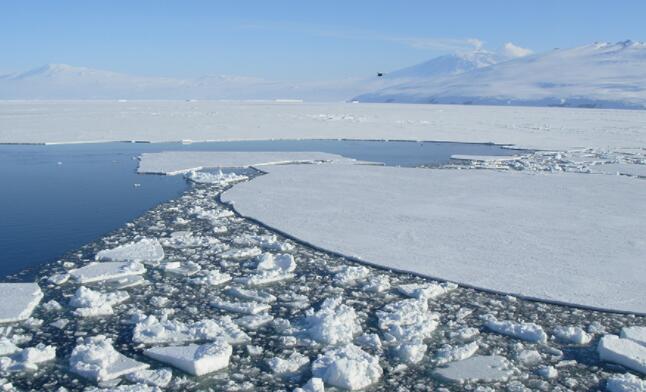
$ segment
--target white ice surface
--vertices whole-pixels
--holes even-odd
[[[646,287],[643,283],[646,267],[643,262],[646,246],[642,233],[646,232],[646,209],[642,208],[645,187],[642,181],[626,177],[573,174],[543,174],[481,170],[445,170],[401,168],[354,165],[291,165],[267,167],[269,173],[233,187],[221,196],[243,216],[253,218],[315,246],[389,268],[408,271],[476,287],[544,300],[615,310],[646,313]]]
[[[69,271],[70,275],[76,279],[80,283],[88,283],[112,279],[122,278],[127,276],[140,275],[146,271],[144,266],[137,262],[93,262],[83,267]]]
[[[162,247],[157,239],[152,239],[146,238],[139,241],[126,244],[110,249],[100,251],[95,255],[96,260],[109,261],[131,261],[155,264],[160,262],[164,257],[164,252]]]
[[[204,140],[334,139],[437,140],[463,142],[491,142],[543,149],[565,149],[573,147],[646,147],[646,111],[549,108],[425,105],[329,103],[325,104],[249,103],[162,101],[137,101],[121,102],[99,101],[0,101],[0,142],[40,143],[137,140],[156,141]]]
[[[646,326],[634,326],[632,327],[626,327],[622,328],[620,335],[623,339],[624,338],[630,339],[646,347]]]
[[[20,321],[28,319],[35,308],[43,297],[43,293],[37,283],[0,283],[0,298],[3,298],[0,302],[0,323],[4,323]]]
[[[322,379],[325,383],[342,389],[357,390],[365,388],[370,385],[375,383],[381,378],[383,371],[380,365],[377,357],[372,356],[353,344],[348,345],[327,351],[316,360],[312,365],[312,375]]]
[[[156,153],[145,153],[141,155],[138,169],[138,173],[161,174],[173,175],[208,168],[226,168],[233,167],[244,168],[254,166],[261,166],[291,163],[310,163],[322,161],[327,162],[354,162],[354,160],[334,154],[318,152],[231,152],[191,151],[167,151]]]
[[[112,380],[123,375],[148,368],[148,364],[142,363],[125,356],[114,349],[112,345],[112,340],[102,335],[80,339],[77,345],[72,352],[69,361],[72,372],[76,373],[81,376],[100,382]]]
[[[619,364],[642,374],[646,376],[646,347],[632,340],[619,337],[615,335],[605,335],[599,342],[597,349],[601,360],[612,362]]]
[[[199,376],[219,370],[228,366],[230,357],[232,353],[232,349],[231,345],[221,338],[211,343],[200,345],[192,344],[184,346],[154,347],[144,351],[144,355],[154,359],[168,364],[193,375]]]
[[[474,356],[464,360],[450,363],[444,368],[438,368],[433,372],[437,377],[445,381],[457,383],[474,382],[483,382],[506,381],[513,375],[515,370],[511,364],[505,357],[495,356]]]

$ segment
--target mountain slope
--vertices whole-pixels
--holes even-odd
[[[387,102],[508,105],[625,108],[646,108],[646,43],[626,41],[613,44],[599,43],[568,49],[558,49],[548,52],[505,61],[459,74],[429,78],[419,78],[353,98],[363,102]]]
[[[504,60],[502,57],[494,53],[486,51],[476,51],[468,53],[452,54],[437,57],[421,63],[385,74],[384,78],[389,79],[433,78],[459,74],[492,65]]]

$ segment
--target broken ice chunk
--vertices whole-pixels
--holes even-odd
[[[632,340],[646,347],[646,326],[634,326],[632,327],[623,327],[620,333],[620,337]]]
[[[222,186],[231,184],[237,182],[244,181],[248,179],[248,177],[243,175],[239,175],[235,173],[224,173],[220,170],[215,173],[210,172],[198,171],[191,171],[185,175],[189,180],[196,183],[205,184],[221,185]]]
[[[154,316],[143,316],[136,324],[133,331],[133,343],[154,344],[174,343],[178,344],[197,341],[212,340],[219,338],[223,338],[228,342],[232,344],[244,343],[250,340],[249,336],[246,334],[227,316],[221,317],[218,321],[205,319],[200,321],[189,323],[164,319],[159,320]]]
[[[295,274],[291,273],[287,273],[281,270],[266,270],[244,277],[236,278],[235,281],[242,284],[246,286],[259,286],[273,283],[293,278]]]
[[[635,392],[646,391],[646,380],[643,380],[632,374],[627,373],[621,374],[612,375],[607,381],[606,385],[606,389],[610,392]]]
[[[54,274],[49,277],[48,276],[48,281],[56,285],[61,285],[68,281],[70,277],[71,276],[67,273],[61,273],[57,274]]]
[[[534,323],[516,323],[512,321],[499,321],[494,318],[489,318],[485,323],[486,327],[494,332],[509,336],[515,337],[522,340],[538,343],[545,343],[547,340],[547,334],[543,331],[542,327]]]
[[[148,364],[139,362],[125,356],[115,350],[112,345],[112,340],[102,335],[80,339],[72,352],[69,360],[71,371],[83,377],[91,379],[97,382],[102,382],[112,380],[126,374],[149,368]]]
[[[81,268],[70,270],[70,275],[75,278],[78,282],[82,284],[113,279],[123,278],[128,276],[144,274],[146,270],[144,266],[138,262],[93,262]]]
[[[126,377],[129,381],[136,383],[143,383],[151,386],[163,388],[167,386],[171,382],[172,378],[172,371],[167,368],[160,368],[162,369],[157,369],[149,370],[151,369],[142,370],[128,374]]]
[[[0,283],[0,298],[3,298],[0,302],[0,323],[16,322],[28,319],[31,315],[33,311],[43,297],[43,293],[37,283]]]
[[[309,380],[306,384],[301,387],[297,388],[295,388],[293,392],[323,392],[325,391],[323,379],[315,377]]]
[[[417,284],[417,283],[401,285],[397,287],[397,290],[404,295],[412,298],[425,299],[433,299],[456,289],[458,285],[450,282],[438,283],[433,282],[431,283],[427,283]]]
[[[259,315],[251,315],[243,316],[239,318],[234,320],[235,323],[239,325],[248,330],[255,330],[269,323],[274,320],[274,316],[267,314],[261,314]]]
[[[179,275],[186,276],[193,276],[201,270],[201,266],[199,264],[189,261],[184,263],[178,262],[169,262],[164,265],[164,270],[167,272]]]
[[[268,360],[267,363],[273,373],[285,378],[294,378],[301,375],[306,369],[310,362],[308,357],[297,352],[293,352],[289,357],[285,359],[278,357],[274,357]]]
[[[640,373],[646,376],[646,347],[632,340],[619,337],[615,335],[605,335],[599,342],[597,349],[601,360],[616,363]]]
[[[436,369],[433,373],[439,378],[444,381],[462,384],[468,382],[489,382],[506,381],[517,371],[505,357],[494,355],[492,356],[476,356],[460,361],[450,363],[444,368]]]
[[[214,341],[214,342],[202,345],[191,344],[184,346],[154,347],[144,351],[144,355],[151,358],[168,364],[195,376],[199,376],[219,370],[228,366],[232,350],[231,345],[221,338]]]
[[[200,247],[214,245],[219,244],[221,241],[214,237],[195,236],[192,232],[188,231],[178,231],[171,233],[170,238],[162,238],[161,241],[162,244],[167,247],[179,249],[187,248]]]
[[[205,271],[202,271],[201,276],[191,279],[191,282],[202,285],[217,286],[223,284],[232,280],[231,275],[221,272],[217,270],[209,270]]]
[[[271,309],[270,305],[261,303],[253,302],[231,302],[225,301],[218,299],[214,299],[216,300],[211,301],[211,306],[227,311],[240,313],[254,315]]]
[[[164,252],[162,247],[157,239],[145,238],[137,242],[132,242],[119,246],[115,248],[101,251],[96,254],[95,259],[103,261],[134,261],[153,265],[157,265],[164,257]]]
[[[259,261],[256,267],[257,271],[274,270],[279,270],[283,272],[293,272],[296,268],[296,263],[293,256],[289,254],[277,254],[265,253],[260,256]]]
[[[468,359],[475,354],[479,347],[477,342],[472,342],[462,346],[452,346],[448,345],[437,351],[436,356],[436,361],[438,365],[442,365],[451,362]]]
[[[237,287],[230,287],[224,291],[226,295],[244,300],[251,301],[266,303],[273,303],[278,299],[273,295],[263,291],[249,290]]]
[[[334,281],[338,284],[344,286],[352,285],[357,281],[365,279],[369,274],[370,270],[364,266],[343,266],[340,271],[336,273],[334,277]]]
[[[107,315],[113,314],[113,306],[129,299],[129,294],[123,291],[119,291],[110,293],[102,293],[83,286],[79,287],[70,301],[70,306],[77,308],[74,313],[82,317],[89,317]]]
[[[236,248],[235,249],[231,249],[220,254],[223,259],[247,259],[258,256],[262,253],[261,249],[257,247],[253,247],[251,248],[244,248],[240,249]]]
[[[554,334],[559,340],[570,343],[579,345],[583,345],[587,344],[592,340],[592,336],[579,327],[568,326],[568,327],[562,326],[554,329]]]
[[[333,345],[352,342],[354,336],[361,332],[361,327],[358,321],[355,310],[351,307],[342,303],[342,297],[327,298],[321,305],[319,310],[315,312],[313,309],[307,309],[306,314],[305,321],[307,332],[311,338],[319,342]]]
[[[0,337],[0,356],[6,356],[14,353],[20,349],[11,341],[11,340],[6,337]]]
[[[312,365],[312,375],[321,379],[327,384],[340,388],[352,390],[356,390],[365,388],[375,383],[381,378],[383,371],[379,364],[378,358],[369,354],[352,344],[346,346],[327,351],[316,360]]]

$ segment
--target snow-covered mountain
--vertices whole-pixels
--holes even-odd
[[[504,60],[502,56],[492,52],[481,50],[471,52],[451,54],[437,57],[422,63],[391,72],[384,75],[384,79],[407,79],[434,78],[455,75],[492,65]]]
[[[442,103],[447,104],[476,104],[622,108],[646,108],[646,43],[629,41],[615,43],[599,43],[567,49],[560,49],[499,62],[453,74],[448,73],[424,76],[423,72],[418,72],[419,77],[369,93],[357,96],[354,100],[366,102]]]

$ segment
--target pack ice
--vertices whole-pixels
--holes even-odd
[[[191,344],[183,346],[154,347],[144,351],[144,355],[159,361],[166,363],[193,375],[199,376],[219,370],[228,366],[230,357],[232,353],[232,346],[223,339],[217,339],[213,342],[201,345]]]
[[[6,323],[20,321],[28,319],[35,308],[43,298],[43,294],[37,283],[0,283],[0,296],[3,300],[0,303],[0,323]]]
[[[157,239],[144,238],[136,242],[132,242],[110,249],[100,251],[95,255],[96,260],[105,261],[129,261],[153,264],[158,264],[164,257],[164,252],[162,247]]]

